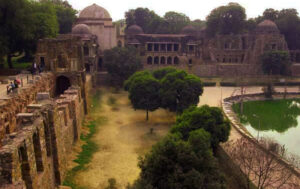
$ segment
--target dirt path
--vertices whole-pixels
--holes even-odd
[[[122,92],[118,94],[113,94],[102,89],[101,109],[96,116],[105,116],[108,122],[100,128],[98,133],[94,136],[94,140],[100,147],[99,151],[95,153],[91,162],[88,167],[88,169],[78,174],[75,179],[78,185],[91,189],[101,189],[107,187],[109,178],[115,178],[120,189],[125,188],[128,183],[132,183],[136,178],[137,180],[140,171],[137,165],[139,155],[142,155],[149,151],[152,145],[156,143],[159,139],[166,135],[170,127],[174,121],[174,115],[168,113],[164,110],[159,110],[150,114],[150,118],[149,123],[145,121],[145,111],[134,111],[131,106],[126,92]],[[154,135],[149,133],[152,126],[154,129]],[[112,98],[116,100],[116,104],[112,105]]]

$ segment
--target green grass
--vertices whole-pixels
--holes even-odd
[[[98,152],[99,146],[92,140],[93,136],[98,132],[99,125],[100,126],[105,123],[106,119],[105,117],[99,117],[98,115],[94,121],[90,121],[88,125],[83,127],[87,127],[89,129],[89,133],[85,135],[82,134],[80,137],[81,140],[85,142],[85,144],[81,146],[82,150],[77,156],[77,159],[74,160],[78,165],[70,170],[71,171],[68,171],[67,175],[62,185],[69,186],[73,189],[88,189],[85,187],[79,186],[76,184],[74,179],[77,173],[80,171],[86,170],[88,167],[87,168],[88,162],[89,164],[92,159],[93,155],[97,150]],[[100,91],[97,91],[95,95],[92,96],[91,101],[93,106],[92,107],[92,113],[100,109],[100,101],[101,95]]]
[[[12,60],[12,64],[13,62],[14,69],[26,69],[32,65],[32,62],[18,62],[18,59],[21,57],[13,57]],[[4,60],[4,68],[9,68],[8,65],[6,58]]]

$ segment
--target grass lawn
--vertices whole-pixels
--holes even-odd
[[[32,65],[32,62],[18,62],[18,58],[19,59],[23,57],[13,57],[12,60],[12,64],[13,62],[14,69],[26,69]],[[6,57],[4,60],[4,68],[9,68],[8,65]]]

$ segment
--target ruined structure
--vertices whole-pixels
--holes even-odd
[[[237,35],[218,35],[213,38],[207,37],[205,29],[198,31],[192,26],[187,26],[182,30],[181,34],[144,34],[142,28],[136,25],[131,26],[127,29],[126,38],[126,44],[133,46],[139,49],[144,65],[148,69],[155,69],[159,67],[168,66],[172,65],[181,69],[184,69],[198,76],[221,76],[244,75],[250,76],[262,74],[260,61],[260,57],[265,51],[272,50],[288,50],[287,44],[283,35],[281,35],[275,23],[269,20],[265,20],[257,26],[256,30],[252,33]]]
[[[272,50],[284,50],[289,51],[287,44],[284,37],[280,32],[276,24],[269,20],[262,21],[253,32],[236,35],[218,35],[212,38],[208,37],[206,29],[198,30],[191,26],[187,26],[183,28],[180,34],[145,34],[142,28],[136,25],[129,26],[124,33],[122,26],[113,24],[109,13],[106,9],[94,4],[81,11],[77,20],[74,26],[71,34],[58,36],[58,39],[66,38],[72,36],[80,37],[85,56],[84,59],[84,67],[86,71],[91,73],[93,77],[94,85],[102,81],[105,76],[105,69],[103,66],[103,51],[118,46],[135,46],[139,51],[145,69],[155,69],[166,66],[172,66],[185,70],[198,76],[230,76],[235,75],[254,76],[263,74],[260,61],[260,57],[265,51]],[[300,50],[290,51],[292,63],[291,72],[294,77],[300,75]],[[38,48],[38,54],[50,54],[46,51],[54,51],[51,49],[44,49]],[[38,59],[37,62],[41,64],[44,59]],[[56,47],[57,51],[61,47]]]

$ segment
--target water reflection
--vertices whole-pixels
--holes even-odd
[[[246,124],[250,124],[255,130],[264,131],[276,131],[280,133],[284,133],[289,129],[293,127],[297,127],[298,125],[297,117],[300,115],[300,100],[278,100],[274,101],[259,101],[245,102],[242,116],[240,113],[240,104],[235,104],[233,107],[235,112],[239,114],[242,123],[246,125]]]

